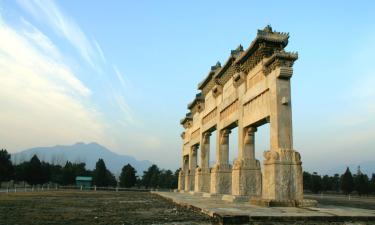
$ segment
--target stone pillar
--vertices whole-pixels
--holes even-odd
[[[184,191],[186,192],[190,191],[190,181],[189,172],[190,158],[190,154],[188,155],[186,155],[184,161],[185,162],[184,165],[185,165],[184,174],[185,180],[184,184],[185,188],[184,186]]]
[[[216,149],[216,163],[211,170],[211,182],[210,193],[215,194],[231,194],[231,167],[229,164],[229,135],[231,131],[228,129],[224,129],[218,132],[218,142],[219,144]]]
[[[195,172],[197,165],[197,153],[199,146],[200,145],[193,145],[191,148],[189,156],[189,175],[189,191],[194,191],[195,176]]]
[[[185,175],[187,174],[188,168],[188,156],[183,156],[182,163],[182,167],[179,173],[178,184],[178,190],[180,191],[184,191],[185,189]]]
[[[235,160],[232,171],[232,195],[237,196],[244,196],[253,197],[255,196],[260,197],[261,193],[261,188],[262,178],[261,169],[259,161],[255,159],[255,137],[256,127],[249,127],[245,128],[242,136],[242,148],[238,148],[240,149],[237,160]]]
[[[196,170],[195,177],[195,187],[194,191],[197,192],[209,192],[210,190],[210,172],[209,163],[210,143],[210,139],[211,133],[207,132],[203,134],[201,142],[200,160],[200,164],[199,166]]]
[[[292,70],[290,68],[278,67],[271,73],[274,81],[270,87],[270,124],[271,150],[264,152],[264,168],[262,194],[263,204],[270,206],[294,206],[303,205],[303,187],[301,162],[299,153],[293,149],[292,126],[292,122],[290,84],[290,79]]]

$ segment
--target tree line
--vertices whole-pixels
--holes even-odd
[[[16,165],[12,164],[10,155],[3,148],[0,152],[0,182],[13,180],[17,182],[24,181],[31,185],[51,183],[62,185],[74,185],[77,176],[90,176],[93,178],[92,185],[103,187],[113,187],[117,186],[129,188],[131,187],[158,188],[165,188],[172,189],[177,188],[179,169],[174,172],[167,170],[160,169],[157,165],[150,166],[147,171],[143,171],[143,176],[137,176],[137,171],[129,164],[124,166],[118,179],[107,169],[103,159],[98,160],[94,169],[90,170],[85,168],[85,163],[75,163],[67,161],[64,166],[51,164],[47,162],[42,161],[35,155],[29,160]],[[361,172],[359,167],[356,174],[352,174],[348,167],[342,175],[336,174],[332,176],[326,175],[320,175],[315,172],[311,173],[303,171],[303,186],[305,191],[315,193],[331,192],[338,193],[350,194],[354,192],[361,195],[375,194],[375,174],[372,174],[371,178]]]
[[[51,164],[40,160],[36,154],[29,160],[16,165],[12,164],[10,154],[4,149],[0,149],[0,183],[12,180],[16,182],[26,181],[30,185],[40,185],[48,183],[52,183],[62,185],[74,185],[77,176],[88,176],[92,177],[92,185],[95,185],[99,187],[114,187],[118,186],[128,188],[138,186],[136,187],[155,188],[166,188],[170,189],[177,188],[178,176],[179,169],[175,171],[159,169],[156,165],[150,166],[147,171],[143,171],[143,176],[137,176],[137,171],[129,163],[122,168],[118,181],[112,172],[108,170],[103,159],[98,159],[93,170],[88,170],[85,163],[75,163],[67,161],[64,166]]]
[[[316,194],[318,193],[329,192],[348,194],[350,194],[354,192],[361,196],[364,195],[375,194],[375,174],[372,174],[371,179],[365,174],[361,172],[359,167],[356,174],[352,174],[348,166],[346,170],[341,176],[338,174],[334,174],[333,176],[325,175],[322,176],[314,172],[311,174],[305,171],[303,173],[303,183],[304,189]]]

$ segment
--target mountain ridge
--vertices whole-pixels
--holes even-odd
[[[141,175],[148,167],[152,165],[152,162],[145,160],[138,160],[134,157],[129,155],[124,155],[116,153],[105,147],[95,142],[86,143],[82,142],[78,142],[72,145],[57,145],[49,147],[35,147],[23,150],[19,152],[11,154],[13,162],[17,164],[28,160],[35,154],[43,161],[49,162],[54,164],[65,165],[66,161],[77,162],[82,162],[86,163],[86,169],[93,169],[98,159],[101,158],[105,161],[107,168],[116,175],[120,175],[122,167],[128,163],[132,165],[137,170],[137,174]]]

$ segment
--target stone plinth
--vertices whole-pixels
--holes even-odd
[[[250,196],[246,196],[232,195],[223,195],[221,199],[225,201],[232,202],[249,202],[250,200]]]
[[[255,159],[239,159],[234,162],[232,173],[232,195],[235,196],[252,196],[252,197],[256,196],[261,197],[262,188],[261,183],[262,185],[262,177],[260,165],[259,161]]]
[[[215,165],[211,170],[211,182],[210,193],[215,194],[230,194],[231,192],[231,178],[232,174],[231,167],[230,165]]]
[[[184,191],[188,191],[186,192],[190,191],[190,180],[189,171],[185,171],[187,172],[184,174],[185,179],[184,184]]]
[[[194,191],[195,181],[195,171],[189,171],[189,176],[188,174],[189,178],[189,191]]]
[[[184,190],[185,190],[185,175],[183,171],[181,171],[179,172],[178,183],[178,189],[179,191]]]
[[[197,192],[210,192],[210,169],[208,168],[197,168],[195,172],[195,186],[194,191]]]
[[[303,196],[303,189],[302,170],[300,158],[300,154],[296,151],[292,150],[280,149],[276,151],[273,150],[264,152],[264,165],[263,188],[262,197],[263,198],[251,201],[255,204],[273,206],[295,206],[304,205]]]

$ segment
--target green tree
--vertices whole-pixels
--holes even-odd
[[[354,177],[355,189],[357,191],[358,195],[365,195],[369,194],[369,180],[367,175],[362,173],[360,170],[359,166],[358,169],[356,176]]]
[[[44,179],[43,178],[43,171],[42,164],[36,154],[30,160],[25,169],[25,179],[28,183],[32,185],[39,184],[43,184]]]
[[[10,154],[8,154],[7,150],[3,149],[1,149],[0,152],[0,183],[4,181],[8,181],[14,178],[14,168],[11,161],[11,157]]]
[[[179,173],[181,169],[180,167],[179,169],[177,169],[174,173],[172,183],[170,188],[175,189],[178,187],[178,181]]]
[[[115,176],[108,170],[107,169],[107,173],[108,185],[106,186],[116,187],[117,185],[117,181]]]
[[[375,194],[375,174],[372,174],[372,177],[370,183],[369,191],[371,194]]]
[[[16,181],[26,181],[26,176],[27,178],[26,172],[29,164],[30,163],[26,161],[24,162],[23,162],[19,164],[14,166],[15,174],[14,178],[15,178]]]
[[[344,194],[350,194],[354,189],[354,183],[352,173],[351,174],[350,170],[348,166],[345,172],[341,177],[341,189]]]
[[[129,163],[122,168],[122,171],[119,179],[121,188],[122,187],[127,187],[125,188],[133,187],[136,183],[137,179],[136,175],[136,171]]]
[[[149,167],[147,171],[144,171],[142,178],[143,185],[147,188],[151,187],[154,188],[158,187],[159,182],[160,172],[159,168],[154,164],[153,165]]]
[[[103,187],[108,185],[109,182],[108,179],[107,169],[104,160],[100,158],[100,159],[97,161],[96,166],[93,172],[93,183],[97,186],[103,186]]]
[[[75,180],[77,176],[89,176],[91,175],[90,171],[86,170],[85,166],[87,165],[84,163],[72,163],[69,161],[67,161],[65,165],[62,169],[62,183],[65,185],[71,185],[75,184]]]
[[[159,177],[158,184],[159,187],[164,188],[171,188],[172,186],[173,181],[174,177],[173,172],[170,170],[161,170]]]
[[[332,181],[331,177],[327,176],[329,175],[324,175],[322,179],[322,191],[328,191],[332,190]]]
[[[50,167],[50,181],[53,183],[61,184],[63,183],[62,176],[63,167],[59,165],[57,165],[51,164]]]
[[[48,183],[50,181],[51,177],[51,165],[47,162],[42,161],[41,164],[42,173],[41,176],[41,183]]]
[[[334,176],[330,179],[332,179],[331,184],[332,182],[332,191],[339,192],[340,190],[340,178],[339,174],[334,174]]]
[[[76,175],[74,170],[73,165],[70,161],[67,161],[65,165],[62,169],[62,184],[65,185],[73,185],[75,183],[75,179]]]
[[[313,193],[317,193],[321,192],[322,188],[322,179],[320,175],[319,175],[315,172],[314,172],[311,177],[311,190]]]
[[[311,178],[311,174],[308,172],[304,171],[303,174],[303,189],[306,190],[310,190],[310,191],[312,190],[311,185],[312,181]]]
[[[97,161],[96,166],[93,172],[93,183],[97,186],[102,187],[111,186],[115,186],[117,185],[117,181],[114,175],[108,170],[107,169],[104,160],[100,158],[100,159]]]

